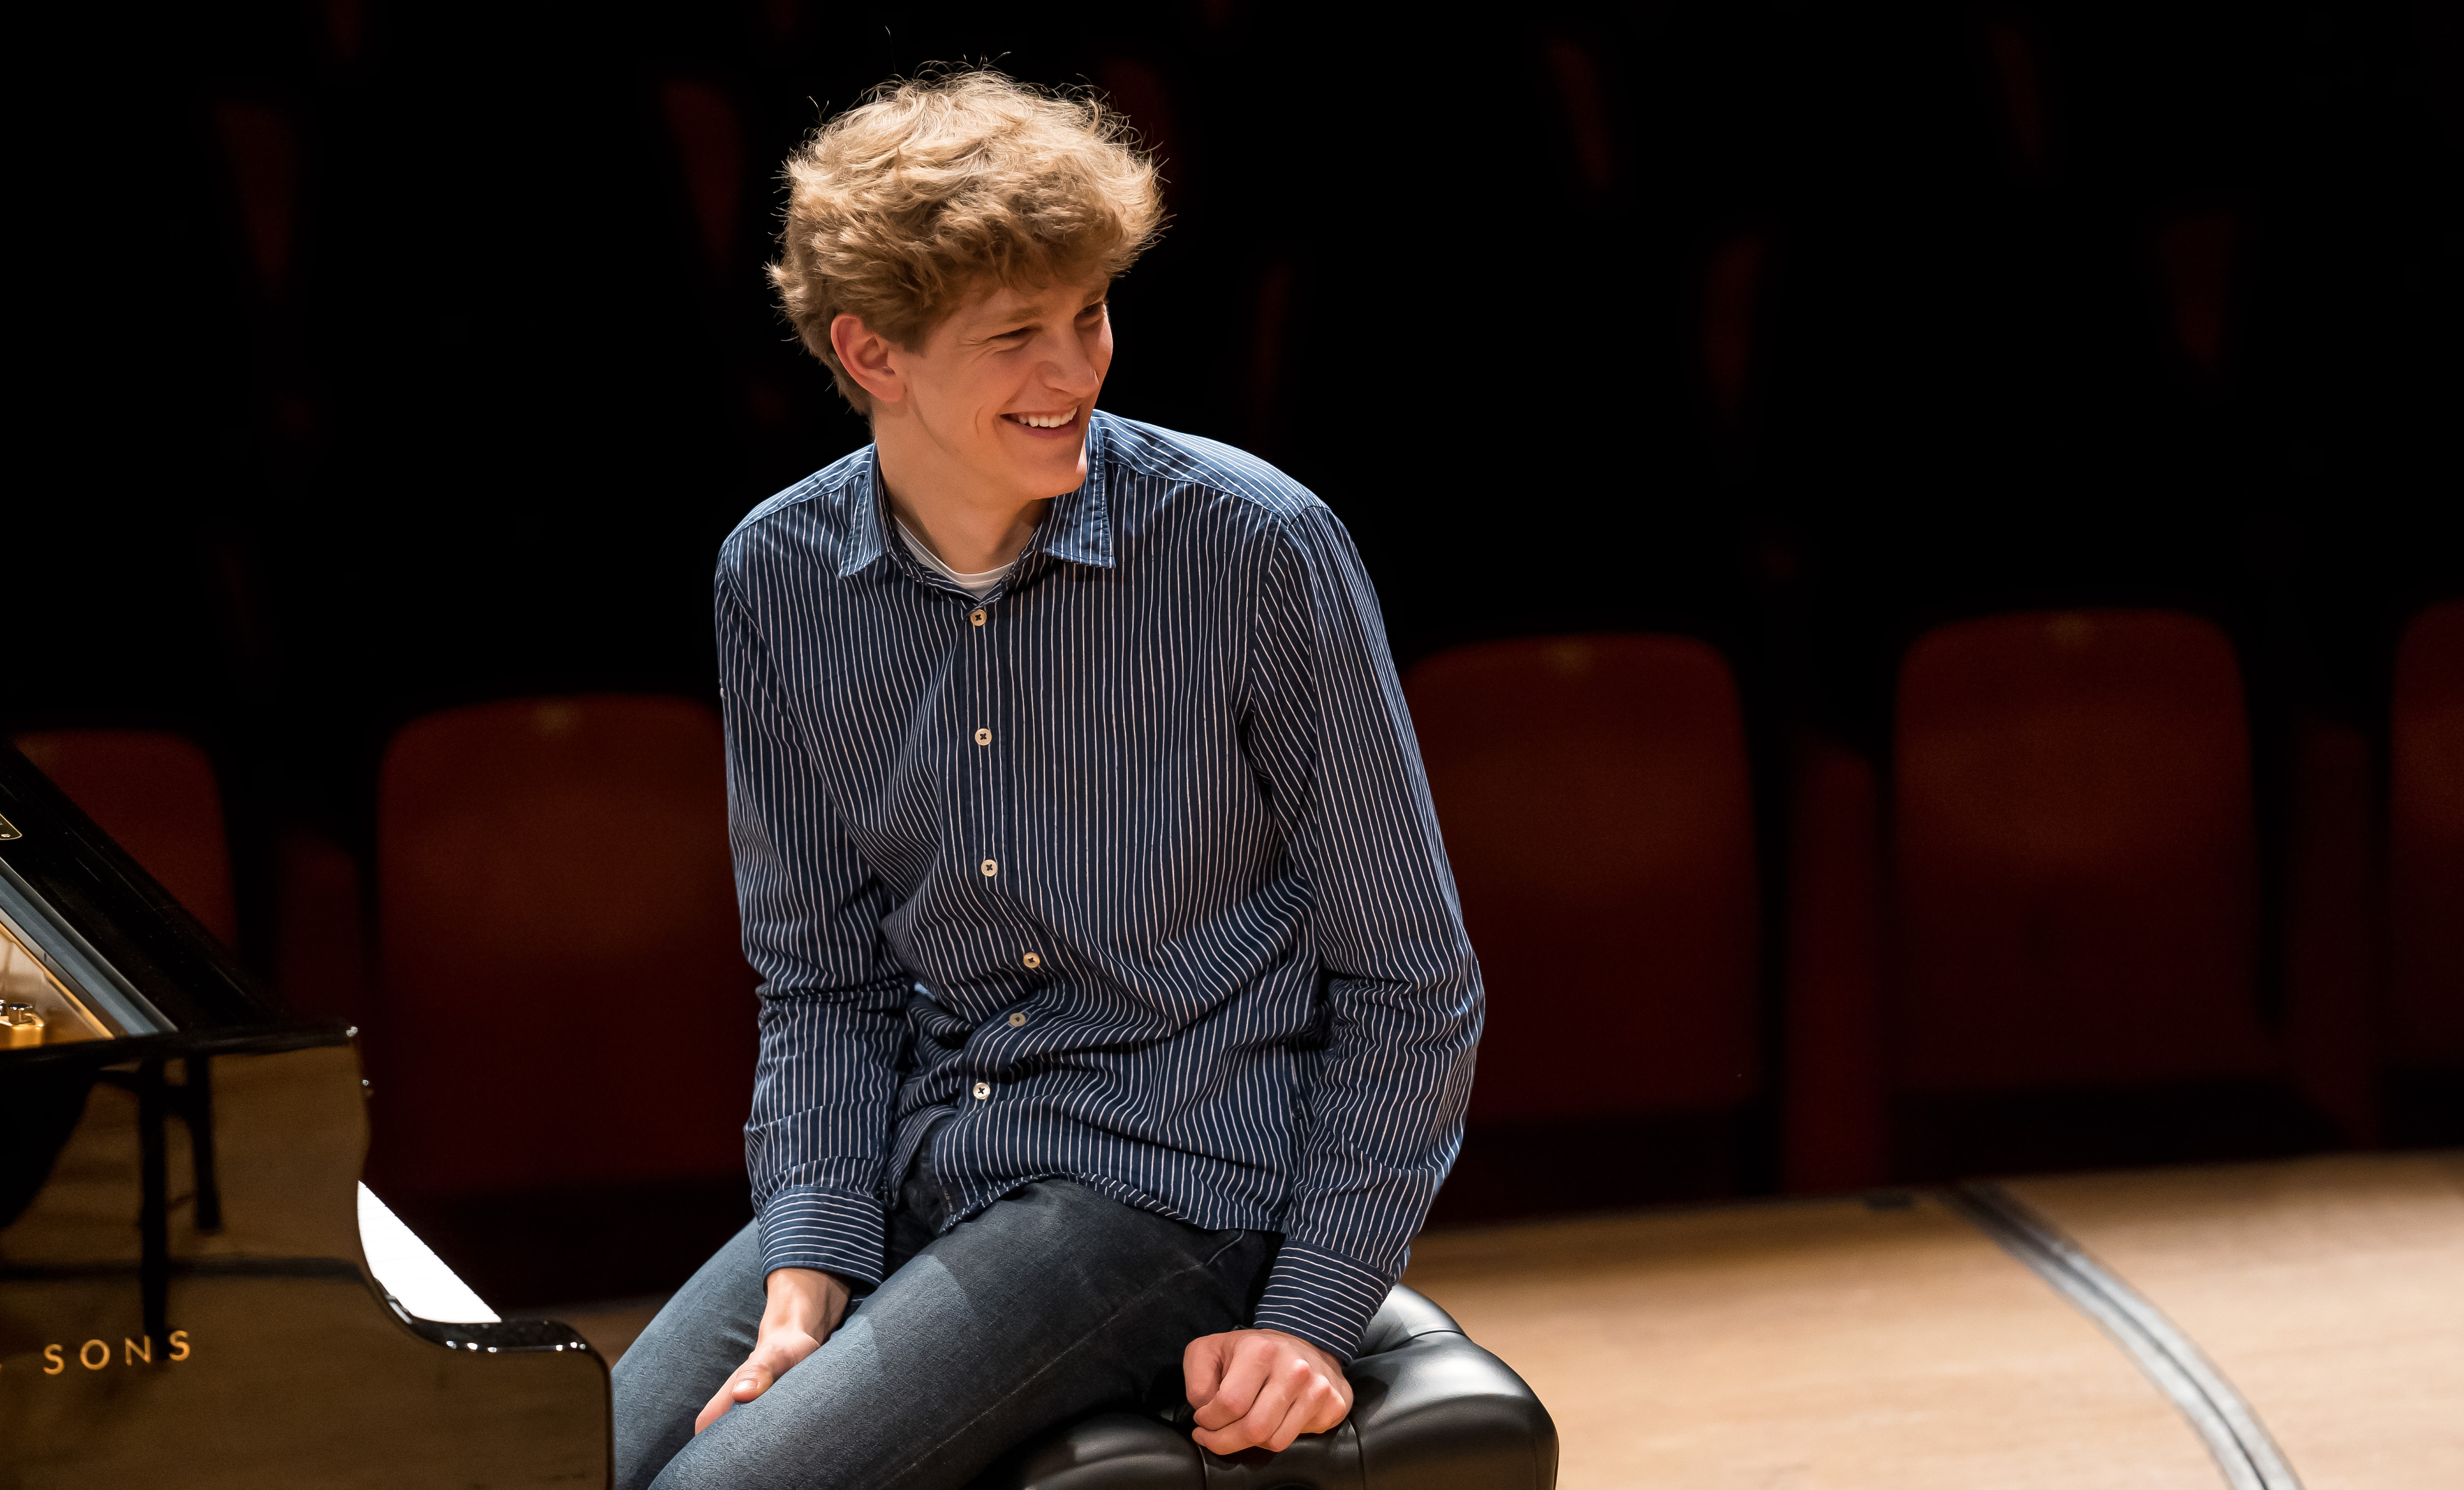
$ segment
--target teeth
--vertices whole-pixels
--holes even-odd
[[[1074,407],[1062,413],[1046,415],[1021,414],[1013,416],[1021,423],[1031,427],[1044,428],[1053,428],[1065,426],[1073,420],[1076,412]]]

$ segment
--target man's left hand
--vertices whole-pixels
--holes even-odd
[[[1280,1453],[1302,1435],[1331,1431],[1341,1423],[1353,1406],[1353,1394],[1340,1363],[1309,1341],[1277,1330],[1250,1328],[1194,1339],[1184,1351],[1186,1397],[1196,1409],[1194,1441],[1221,1456],[1259,1446]]]

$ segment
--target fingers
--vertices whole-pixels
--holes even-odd
[[[1316,1389],[1295,1405],[1295,1412],[1301,1414],[1293,1435],[1331,1432],[1345,1420],[1353,1408],[1353,1396],[1348,1378],[1339,1371],[1330,1380],[1321,1379]]]
[[[1252,1410],[1279,1354],[1269,1341],[1255,1331],[1210,1338],[1223,1341],[1226,1348],[1221,1375],[1211,1397],[1197,1405],[1194,1420],[1200,1429],[1221,1430],[1243,1420]]]
[[[1304,1397],[1294,1401],[1287,1411],[1283,1419],[1266,1437],[1261,1440],[1263,1446],[1271,1452],[1280,1453],[1287,1449],[1305,1432],[1310,1431],[1308,1425],[1318,1410],[1318,1404]]]
[[[698,1434],[738,1403],[755,1400],[776,1380],[776,1371],[749,1360],[746,1365],[732,1372],[728,1381],[721,1386],[697,1415],[694,1424],[694,1434]]]
[[[1185,1349],[1183,1363],[1186,1398],[1193,1408],[1203,1406],[1216,1396],[1223,1376],[1224,1364],[1233,1337],[1221,1334],[1195,1338]]]
[[[737,1404],[752,1401],[766,1392],[785,1371],[807,1357],[821,1343],[802,1330],[776,1330],[762,1334],[746,1363],[735,1370],[695,1417],[694,1431],[697,1435]]]
[[[1236,1403],[1229,1384],[1240,1382],[1251,1349],[1244,1343],[1227,1378],[1227,1387],[1199,1411],[1194,1440],[1216,1454],[1228,1454],[1257,1446],[1282,1453],[1302,1434],[1327,1432],[1339,1425],[1351,1408],[1350,1385],[1337,1371],[1331,1377],[1319,1365],[1297,1351],[1262,1343],[1260,1352],[1267,1357],[1255,1392],[1246,1403]]]
[[[1276,1360],[1246,1411],[1224,1433],[1243,1437],[1243,1447],[1267,1444],[1290,1411],[1306,1385],[1307,1366],[1297,1360]]]
[[[1290,1435],[1286,1435],[1281,1445],[1271,1442],[1298,1403],[1304,1384],[1296,1378],[1308,1369],[1302,1363],[1292,1360],[1269,1374],[1244,1411],[1224,1426],[1209,1431],[1204,1426],[1201,1413],[1199,1430],[1192,1435],[1200,1445],[1221,1455],[1262,1445],[1278,1448],[1288,1446]],[[1227,1410],[1218,1415],[1232,1417]]]

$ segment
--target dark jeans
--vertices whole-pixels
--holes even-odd
[[[1124,1205],[1066,1180],[1031,1183],[937,1238],[949,1202],[930,1169],[929,1145],[911,1171],[890,1222],[889,1274],[825,1343],[758,1399],[735,1407],[696,1437],[691,1422],[751,1351],[766,1297],[756,1231],[749,1225],[709,1260],[655,1318],[612,1371],[617,1490],[917,1490],[960,1486],[1023,1440],[1101,1405],[1180,1402],[1180,1354],[1192,1338],[1244,1326],[1278,1238],[1265,1232],[1209,1232]]]

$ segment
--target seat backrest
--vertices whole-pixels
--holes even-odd
[[[1918,1093],[1985,1092],[2129,1084],[2255,1073],[2273,1061],[2255,1008],[2256,870],[2246,719],[2237,668],[2227,637],[2204,620],[2166,611],[2091,611],[2001,616],[1946,625],[1920,638],[1903,662],[1897,704],[1892,823],[1898,995],[1891,1034],[1895,1085]]]
[[[2393,927],[2392,1049],[2400,1064],[2464,1065],[2464,600],[2431,606],[2409,624],[2399,646],[2391,723],[2390,831],[2390,890]]]
[[[235,902],[223,810],[213,767],[202,749],[184,737],[165,733],[124,730],[81,730],[26,734],[13,738],[18,750],[227,947],[237,944]]]
[[[1720,1108],[1747,1101],[1758,1087],[1756,1035],[1758,908],[1748,768],[1736,689],[1720,653],[1697,640],[1661,635],[1595,635],[1508,641],[1468,646],[1431,658],[1414,668],[1405,686],[1489,1003],[1471,1107],[1482,1122]]]
[[[706,706],[670,697],[591,696],[506,702],[433,714],[410,723],[391,741],[381,770],[378,834],[379,985],[369,1051],[379,1073],[372,1115],[378,1172],[404,1194],[448,1195],[739,1174],[756,1045],[755,976],[740,955],[728,846],[720,723]]]

